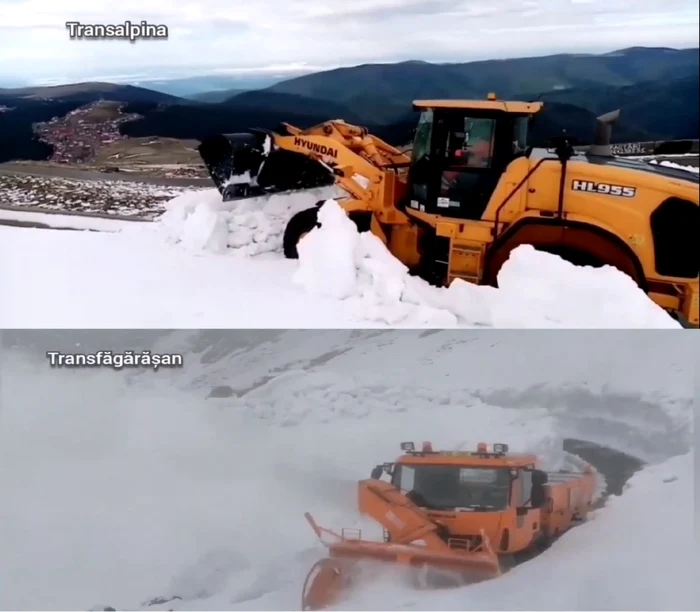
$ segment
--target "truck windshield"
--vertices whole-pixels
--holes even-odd
[[[413,502],[422,507],[435,510],[451,510],[460,508],[489,511],[503,510],[508,507],[511,480],[509,470],[505,468],[464,467],[451,465],[396,465],[392,483],[407,494]]]

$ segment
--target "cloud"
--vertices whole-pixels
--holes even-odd
[[[93,79],[99,75],[138,73],[147,78],[235,71],[286,74],[279,66],[330,67],[355,63],[420,59],[431,61],[459,61],[563,52],[601,52],[634,45],[688,47],[698,45],[699,6],[696,0],[557,0],[299,0],[263,0],[232,3],[228,0],[122,0],[118,3],[106,0],[0,0],[0,79],[20,76],[27,80],[55,80],[59,75],[67,80]],[[126,20],[168,25],[168,41],[70,41],[65,23],[69,21],[93,24],[122,23]]]

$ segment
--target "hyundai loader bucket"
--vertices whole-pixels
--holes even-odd
[[[223,201],[228,201],[282,192],[302,190],[331,185],[336,181],[333,172],[323,164],[307,156],[294,152],[276,148],[274,142],[275,134],[262,130],[255,130],[248,133],[221,134],[204,139],[198,147],[198,151],[214,183],[221,194]]]

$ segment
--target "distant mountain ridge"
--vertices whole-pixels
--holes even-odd
[[[501,60],[490,60],[450,64],[433,64],[425,62],[405,62],[398,64],[368,64],[302,76],[273,85],[265,90],[344,102],[366,92],[388,98],[403,104],[430,91],[430,97],[483,97],[490,91],[494,91],[502,98],[511,98],[531,91],[542,92],[595,85],[623,86],[645,81],[672,79],[697,74],[700,66],[698,49],[675,50],[635,47],[601,55],[568,54]]]
[[[612,133],[614,142],[694,138],[698,135],[699,50],[633,47],[599,55],[573,54],[449,64],[435,64],[418,60],[391,64],[368,64],[304,75],[259,90],[223,92],[206,102],[178,97],[135,86],[106,83],[83,83],[53,87],[0,89],[0,106],[14,109],[0,112],[0,161],[20,158],[41,159],[51,151],[32,138],[32,122],[44,121],[101,98],[127,103],[126,112],[136,112],[144,118],[120,126],[123,133],[132,136],[155,136],[198,139],[215,132],[244,131],[252,127],[275,129],[282,120],[304,128],[329,119],[341,118],[365,126],[379,136],[397,144],[406,143],[417,120],[410,103],[418,98],[484,98],[488,92],[496,92],[499,98],[542,99],[546,107],[534,125],[533,142],[540,145],[564,129],[584,142],[591,142],[596,115],[621,107],[621,120]]]
[[[8,89],[0,89],[0,99],[55,100],[63,102],[77,101],[85,103],[102,99],[111,99],[117,101],[152,101],[171,104],[184,103],[185,99],[141,87],[103,82],[83,82],[65,85],[28,87]]]

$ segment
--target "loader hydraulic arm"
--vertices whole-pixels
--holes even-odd
[[[334,120],[303,130],[287,124],[282,124],[289,135],[274,135],[274,145],[280,149],[304,155],[324,164],[336,175],[336,182],[355,199],[363,202],[380,201],[381,187],[387,172],[410,164],[410,158],[399,150],[367,132],[366,128],[351,125],[339,120]]]

